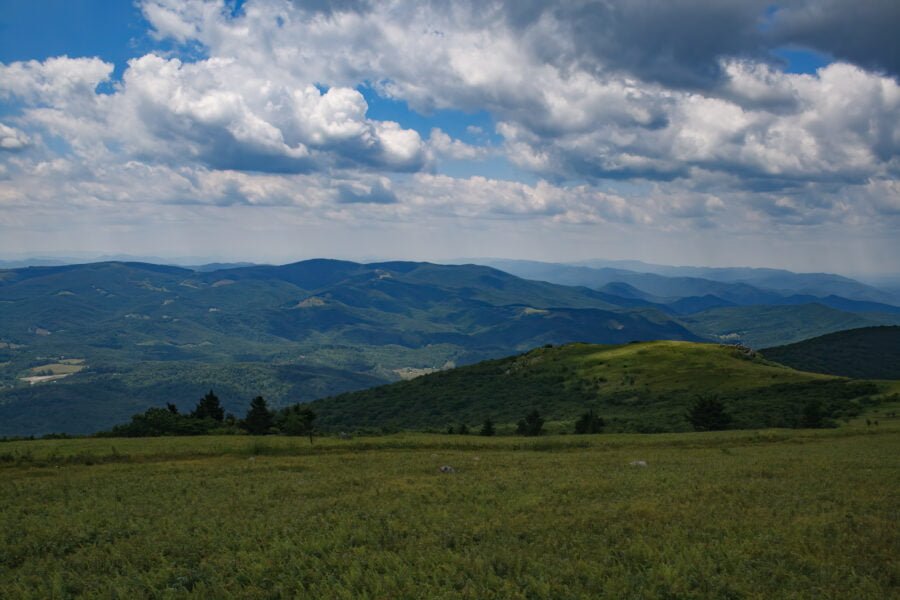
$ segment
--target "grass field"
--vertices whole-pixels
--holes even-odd
[[[0,443],[0,598],[225,598],[841,598],[892,598],[900,592],[898,506],[900,474],[900,422],[883,415],[877,428],[861,422],[836,430],[771,430],[689,434],[558,436],[533,439],[409,434],[351,440],[321,439],[231,437],[49,440]],[[440,465],[453,465],[455,473],[441,474]]]

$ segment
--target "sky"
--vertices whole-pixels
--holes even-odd
[[[298,0],[67,0],[0,0],[0,258],[124,254],[280,263],[307,258],[450,260],[468,257],[499,257],[554,261],[633,259],[665,264],[717,266],[764,266],[855,274],[900,273],[900,4],[894,0],[719,1],[715,0],[432,1]]]

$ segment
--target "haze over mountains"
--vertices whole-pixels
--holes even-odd
[[[841,329],[900,323],[900,310],[889,293],[840,276],[795,274],[776,270],[701,270],[692,275],[648,273],[619,269],[511,261],[502,265],[507,272],[480,265],[443,265],[398,261],[366,264],[319,259],[285,265],[205,266],[194,269],[143,263],[111,262],[2,270],[0,281],[0,436],[58,431],[88,432],[117,423],[148,406],[171,401],[186,408],[210,388],[215,388],[229,410],[240,412],[252,395],[263,394],[275,405],[314,399],[489,358],[506,356],[542,345],[573,342],[622,343],[639,340],[723,341],[761,347],[789,343]]]

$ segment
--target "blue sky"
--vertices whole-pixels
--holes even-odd
[[[0,2],[0,255],[75,252],[282,261],[317,256],[435,259],[484,256],[561,260],[633,258],[661,263],[768,266],[859,273],[898,272],[900,205],[896,29],[899,13],[892,3],[722,3],[700,0],[556,4],[463,2],[442,6],[400,1],[327,3],[250,0],[237,5],[209,0]]]

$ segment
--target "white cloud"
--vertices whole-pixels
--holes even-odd
[[[749,42],[716,37],[715,52],[662,77],[662,64],[629,46],[606,47],[620,36],[604,27],[593,44],[573,15],[588,5],[573,4],[527,14],[524,4],[381,2],[343,11],[343,3],[316,10],[285,0],[250,0],[237,17],[223,1],[146,0],[141,6],[157,37],[189,46],[195,61],[150,53],[130,61],[120,80],[99,94],[96,87],[110,78],[114,66],[95,58],[57,58],[0,65],[0,98],[22,109],[0,126],[2,154],[0,200],[4,208],[23,204],[48,212],[69,205],[88,206],[132,220],[164,205],[166,218],[182,218],[197,207],[261,207],[300,214],[314,222],[412,222],[432,219],[537,222],[553,227],[613,224],[648,231],[684,231],[715,226],[729,232],[835,225],[888,229],[897,226],[897,175],[900,170],[900,93],[896,79],[838,62],[812,75],[787,74],[743,51]],[[427,138],[398,122],[371,119],[361,84],[425,113],[441,109],[489,113],[503,142],[495,147],[467,144],[434,126]],[[443,161],[495,159],[501,153],[538,183],[435,175]],[[606,2],[632,31],[643,31],[659,21],[643,2],[632,5]],[[722,8],[723,19],[757,10]],[[466,132],[480,140],[485,132],[471,124]],[[729,21],[727,29],[745,35],[745,26]],[[688,12],[705,2],[677,2]],[[673,23],[675,33],[689,24]],[[712,64],[714,77],[702,74]]]
[[[435,154],[439,156],[457,160],[473,160],[486,156],[488,149],[484,147],[474,146],[453,138],[438,128],[433,128],[430,133],[428,140],[428,144],[430,148]],[[479,132],[482,130],[476,128]]]
[[[31,142],[28,136],[23,132],[15,128],[0,123],[0,151],[17,151],[26,148]]]

